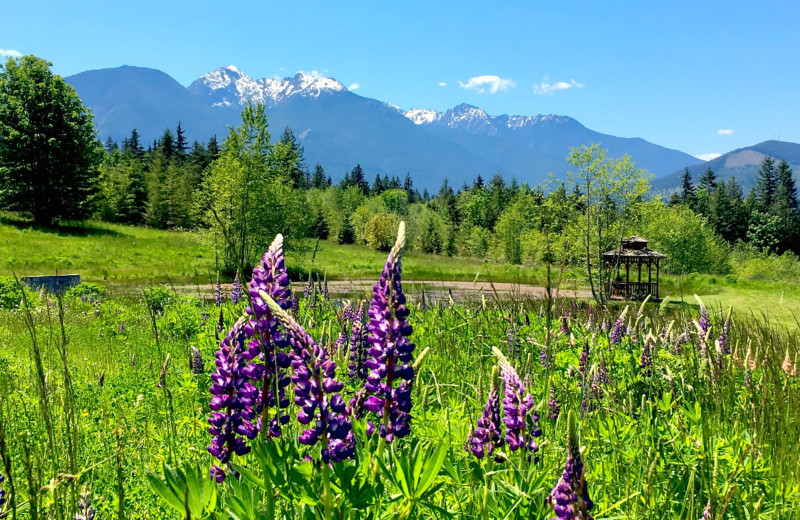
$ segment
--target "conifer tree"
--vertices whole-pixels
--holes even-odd
[[[692,208],[694,208],[696,201],[696,195],[695,188],[692,183],[692,177],[688,168],[685,168],[682,179],[681,198],[682,202]]]
[[[158,143],[157,149],[162,155],[166,161],[170,161],[174,157],[176,153],[176,147],[174,138],[171,130],[168,128],[164,130],[161,138]]]
[[[327,188],[329,184],[329,181],[321,164],[317,163],[315,167],[311,182],[311,187],[322,190]]]
[[[378,195],[386,190],[386,185],[380,175],[381,174],[376,174],[376,176],[371,189],[371,195]]]
[[[176,131],[175,146],[175,151],[178,158],[184,157],[188,148],[188,144],[185,136],[185,132],[182,128],[181,122],[179,120]]]
[[[699,185],[700,189],[703,189],[710,195],[717,186],[717,178],[715,173],[709,165],[705,172],[701,175]]]
[[[769,210],[773,203],[777,188],[778,176],[775,166],[775,162],[772,157],[766,156],[762,161],[757,175],[755,191],[755,195],[757,203],[756,209],[765,213]]]
[[[363,170],[359,162],[353,169],[350,174],[349,179],[347,186],[351,186],[350,185],[358,187],[364,195],[369,195],[369,185],[365,179],[365,175]]]
[[[119,148],[117,142],[113,140],[113,138],[109,135],[106,140],[105,145],[105,147],[106,151],[110,154],[111,153]]]

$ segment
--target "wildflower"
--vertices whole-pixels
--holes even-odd
[[[626,332],[626,327],[623,320],[622,316],[615,321],[611,336],[611,345],[619,343]]]
[[[125,331],[125,324],[124,320],[121,320],[119,326],[119,334],[123,334]]]
[[[580,355],[579,362],[579,372],[583,373],[586,369],[589,359],[589,343],[588,338],[585,338],[582,350]]]
[[[784,360],[781,367],[785,374],[790,377],[793,377],[797,375],[797,370],[793,363],[789,353],[788,348],[787,348]]]
[[[314,340],[284,309],[267,294],[261,290],[259,296],[268,305],[270,310],[286,331],[286,335],[294,353],[291,362],[294,373],[292,380],[294,384],[295,404],[300,408],[297,418],[301,424],[311,426],[302,431],[298,437],[300,443],[311,446],[322,440],[321,456],[323,463],[336,462],[353,457],[355,450],[355,440],[353,436],[350,420],[346,415],[346,405],[340,393],[344,385],[335,378],[336,364],[323,348],[319,347]]]
[[[242,296],[243,292],[243,288],[237,272],[234,279],[232,284],[231,297],[231,301],[235,306],[239,302]]]
[[[645,341],[644,344],[640,362],[640,368],[646,375],[650,375],[653,362],[652,359],[651,341]]]
[[[364,387],[370,395],[364,404],[364,408],[377,414],[383,421],[378,430],[387,443],[405,436],[410,432],[411,391],[414,376],[413,359],[414,344],[408,339],[412,332],[412,326],[406,321],[409,314],[401,283],[401,260],[406,241],[405,223],[401,221],[396,242],[389,254],[378,283],[373,287],[373,298],[369,308],[368,341],[370,345],[365,366],[369,371]],[[395,380],[400,382],[395,387]]]
[[[334,345],[334,352],[338,353],[344,350],[347,346],[347,337],[344,331],[341,331]]]
[[[534,452],[538,451],[538,445],[534,440],[542,434],[538,427],[539,416],[533,409],[534,402],[531,394],[526,391],[526,386],[520,378],[514,368],[503,358],[497,356],[500,360],[500,368],[504,381],[505,391],[503,401],[504,416],[503,421],[506,426],[506,434],[505,439],[511,451],[523,450]],[[498,350],[495,354],[502,355]]]
[[[351,380],[366,380],[368,371],[365,366],[367,342],[363,319],[363,303],[359,305],[357,313],[357,318],[353,320],[353,323],[350,337],[348,374]]]
[[[1,488],[0,489],[0,510],[6,501],[5,496],[5,492],[6,491]],[[4,483],[5,478],[1,473],[0,476],[0,484]]]
[[[299,312],[299,301],[296,297],[292,297],[291,300],[291,314],[296,317]]]
[[[252,359],[258,354],[257,349],[249,347],[246,343],[245,328],[248,323],[244,315],[234,325],[223,340],[216,356],[217,371],[211,376],[213,383],[210,388],[210,392],[213,396],[209,406],[212,411],[209,432],[212,436],[212,441],[207,450],[225,466],[234,454],[241,456],[249,453],[250,448],[243,439],[255,439],[257,431],[253,421],[255,417],[254,404],[258,396],[258,390],[252,383]],[[219,465],[214,465],[210,471],[212,479],[219,483],[224,480],[226,470]]]
[[[291,383],[287,370],[290,365],[290,357],[283,349],[289,345],[288,339],[278,331],[278,320],[261,294],[266,294],[284,311],[291,309],[291,295],[290,284],[284,261],[283,236],[278,233],[258,265],[254,268],[249,290],[251,304],[244,311],[252,317],[245,330],[246,334],[252,338],[249,344],[249,350],[258,354],[258,363],[252,367],[251,378],[261,384],[261,391],[255,406],[255,413],[261,415],[256,425],[258,431],[264,431],[267,437],[278,437],[281,433],[281,426],[288,423],[289,417],[280,411],[289,406],[290,401],[286,395],[286,387]],[[270,406],[275,410],[274,416],[267,422]]]
[[[521,345],[518,336],[516,332],[516,327],[512,325],[509,329],[508,336],[508,350],[509,358],[513,359],[520,355],[521,349]]]
[[[547,369],[551,368],[552,366],[551,360],[546,346],[543,346],[540,355],[540,361],[542,368]]]
[[[726,354],[730,354],[729,327],[729,316],[723,324],[718,340],[723,352]]]
[[[202,313],[200,317],[200,325],[201,327],[205,326],[205,325],[210,317],[210,314],[208,313]]]
[[[549,496],[549,501],[553,505],[556,516],[554,520],[569,520],[573,519],[586,520],[592,520],[590,512],[594,505],[589,496],[587,484],[585,478],[585,469],[582,462],[577,434],[577,421],[574,413],[569,411],[567,421],[567,457],[563,474]]]
[[[702,515],[700,519],[698,520],[711,520],[711,503],[710,499],[709,499]]]
[[[500,408],[500,402],[499,393],[495,381],[496,377],[493,377],[493,381],[489,391],[487,402],[481,418],[477,421],[477,427],[469,440],[467,448],[479,459],[487,455],[491,456],[495,450],[500,448],[503,444],[503,439],[501,435]]]
[[[561,326],[560,330],[562,334],[570,334],[569,319],[567,316],[562,316],[561,319]]]
[[[204,373],[205,365],[201,354],[195,346],[191,346],[192,358],[190,368],[193,373],[197,375]]]
[[[551,384],[549,393],[548,404],[548,408],[549,412],[547,417],[552,420],[556,420],[560,413],[560,407],[557,401],[557,395],[556,397],[555,387]]]
[[[75,520],[92,520],[95,518],[96,512],[92,505],[91,494],[85,487],[81,494],[78,503],[78,508],[81,512],[76,512],[75,516]]]
[[[221,284],[219,279],[219,275],[217,275],[217,279],[216,284],[214,290],[214,294],[215,304],[220,307],[224,301],[224,296],[222,292]]]

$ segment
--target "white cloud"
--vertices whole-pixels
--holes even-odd
[[[719,153],[706,153],[702,154],[698,154],[694,156],[704,161],[708,161],[712,160],[721,156],[721,154]]]
[[[716,132],[720,135],[730,135],[734,133],[735,132],[731,129],[720,129]]]
[[[480,94],[485,92],[494,93],[507,90],[516,86],[513,80],[504,78],[494,75],[482,75],[480,76],[472,77],[465,83],[460,81],[458,82],[459,86],[466,89],[473,90]]]
[[[352,83],[348,88],[348,90],[353,91],[354,91],[360,88],[360,84],[356,82],[354,83]]]
[[[534,94],[543,95],[550,95],[557,91],[565,90],[573,88],[580,88],[584,87],[584,84],[580,83],[573,79],[568,82],[564,81],[560,81],[553,83],[551,83],[548,76],[545,76],[540,84],[532,86]]]
[[[17,58],[22,56],[22,55],[19,51],[12,49],[4,49],[0,48],[0,56],[7,57],[12,57]]]
[[[440,87],[444,87],[448,84],[446,82],[440,81],[439,83],[438,81],[438,86]]]

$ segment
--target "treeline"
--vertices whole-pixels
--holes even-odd
[[[716,174],[710,167],[701,175],[698,185],[694,185],[688,168],[684,170],[681,190],[673,194],[670,200],[670,205],[684,205],[705,218],[717,234],[731,244],[746,243],[763,252],[780,254],[789,251],[800,254],[800,214],[796,185],[790,165],[784,159],[777,163],[774,158],[768,156],[763,159],[757,176],[755,188],[745,197],[739,184],[733,177],[727,182],[718,181]]]

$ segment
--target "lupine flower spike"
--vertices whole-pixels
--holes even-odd
[[[517,373],[499,349],[492,347],[493,352],[499,361],[505,389],[503,401],[504,416],[503,421],[506,426],[506,434],[505,439],[511,451],[523,450],[535,453],[539,447],[535,439],[541,435],[541,431],[538,427],[539,414],[533,409],[534,402],[533,397],[526,390],[525,385]]]
[[[281,427],[289,422],[289,416],[280,412],[291,404],[285,390],[291,381],[287,372],[290,365],[290,356],[283,350],[288,344],[287,340],[278,330],[278,321],[260,294],[266,293],[285,311],[291,308],[291,292],[284,262],[282,235],[278,234],[272,243],[259,264],[253,271],[253,277],[250,283],[249,290],[251,305],[246,308],[246,313],[253,317],[246,329],[247,335],[253,337],[249,345],[251,351],[257,351],[261,363],[254,365],[252,375],[261,384],[260,395],[255,412],[261,415],[255,427],[267,437],[278,437],[281,433]],[[273,417],[269,418],[270,407],[275,411]]]
[[[190,368],[193,373],[197,375],[204,373],[205,365],[201,354],[195,346],[191,346],[192,358],[191,364]]]
[[[0,509],[2,509],[2,507],[5,503],[6,501],[5,496],[5,492],[1,487],[0,490]],[[0,476],[0,486],[4,482],[5,478],[1,473]]]
[[[78,506],[79,512],[76,512],[75,516],[75,520],[94,520],[96,512],[92,505],[91,494],[85,487],[80,495]]]
[[[626,307],[615,322],[613,328],[610,342],[612,345],[620,342],[622,338],[625,334],[627,330],[625,323],[625,316],[627,312],[628,308]]]
[[[223,295],[220,281],[218,273],[216,284],[214,288],[214,294],[215,303],[218,307],[223,303],[224,299],[224,295]]]
[[[564,472],[556,485],[552,490],[549,499],[554,508],[555,516],[553,520],[593,520],[590,512],[594,504],[590,498],[585,477],[585,469],[581,459],[577,428],[577,420],[574,413],[570,410],[567,417],[567,455]]]
[[[363,320],[363,303],[361,303],[354,318],[349,343],[349,358],[348,375],[352,381],[361,380],[366,380],[367,376],[367,371],[365,365],[367,344],[365,326]]]
[[[235,306],[239,302],[242,296],[243,292],[243,288],[237,272],[233,281],[232,286],[231,297],[231,301]]]
[[[292,379],[295,386],[295,403],[300,409],[297,417],[299,422],[310,427],[302,431],[298,438],[300,443],[311,446],[321,441],[321,455],[323,463],[337,462],[354,457],[355,445],[350,419],[345,415],[346,405],[340,393],[344,385],[335,378],[336,364],[303,328],[276,302],[262,290],[259,297],[266,303],[273,314],[284,328],[294,354],[291,362],[294,372]]]
[[[548,404],[548,418],[555,421],[558,417],[560,412],[560,407],[558,403],[554,385],[551,384],[549,393]]]
[[[497,380],[497,372],[495,367],[492,374],[492,381],[486,405],[482,415],[477,423],[477,427],[469,439],[466,449],[472,452],[475,457],[481,459],[486,455],[490,456],[503,445],[503,438],[501,434],[500,409],[500,400],[496,382]]]
[[[213,383],[209,389],[213,397],[209,406],[212,411],[209,432],[212,436],[212,442],[207,450],[225,466],[234,454],[241,456],[249,453],[250,449],[243,438],[254,439],[257,434],[253,421],[255,417],[254,404],[258,397],[258,389],[251,383],[253,367],[251,361],[258,353],[256,349],[251,350],[246,344],[245,331],[247,320],[243,315],[234,325],[223,340],[216,356],[217,371],[211,376]],[[215,464],[211,470],[211,476],[218,484],[224,480],[227,469]]]
[[[378,432],[389,444],[396,438],[402,438],[410,432],[411,391],[414,376],[413,359],[414,344],[408,341],[413,329],[407,320],[410,312],[407,306],[401,283],[401,260],[406,241],[405,222],[400,222],[397,239],[389,254],[378,283],[373,288],[373,296],[368,313],[369,319],[367,340],[370,346],[365,366],[369,371],[364,388],[370,395],[364,403],[364,408],[377,414],[382,420]]]

